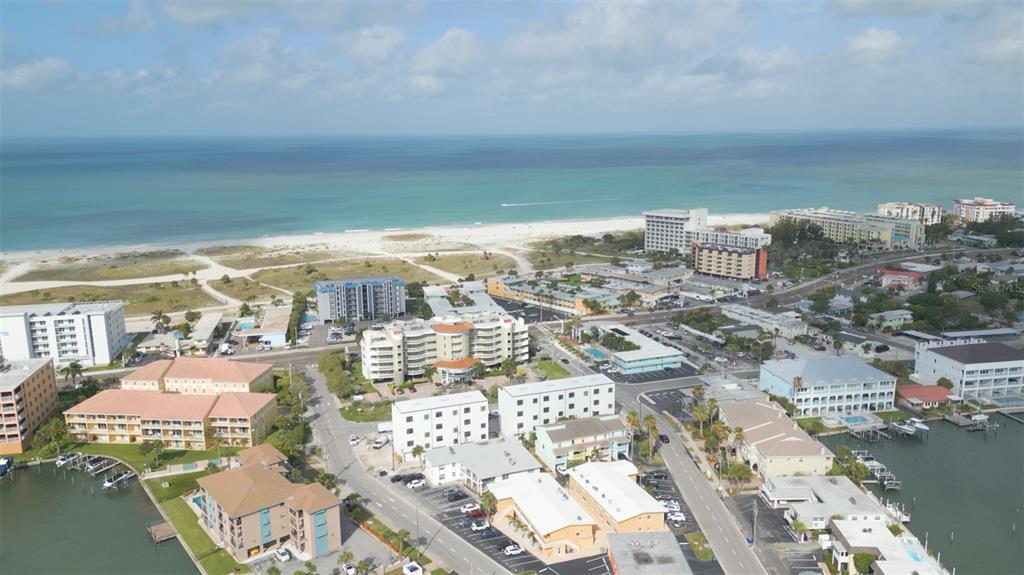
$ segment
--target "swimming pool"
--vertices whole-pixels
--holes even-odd
[[[303,317],[303,322],[309,323],[316,322],[318,319],[316,315],[315,315],[308,314]]]
[[[911,548],[907,548],[907,552],[912,561],[917,562],[921,562],[922,560],[921,556],[917,552],[917,551]]]
[[[585,352],[592,357],[595,361],[607,361],[607,355],[599,350],[591,347],[585,348]]]
[[[1021,398],[1015,397],[994,397],[988,400],[1000,406],[1013,406],[1018,405],[1024,402]]]
[[[243,323],[239,323],[238,326],[239,329],[246,330],[253,329],[254,327],[254,323],[252,322],[245,322]]]
[[[847,416],[843,418],[846,423],[851,424],[858,424],[865,423],[868,421],[865,417],[859,416]]]
[[[192,498],[192,502],[198,507],[202,508],[202,496],[197,495]]]

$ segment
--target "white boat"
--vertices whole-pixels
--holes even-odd
[[[899,422],[894,422],[890,424],[892,428],[908,435],[913,435],[916,431],[914,426],[905,423]]]
[[[972,422],[982,422],[986,421],[990,418],[987,414],[978,413],[974,414],[970,418]]]
[[[917,430],[924,431],[929,431],[930,429],[923,421],[922,419],[918,418],[911,418],[907,420],[907,423],[914,426]]]
[[[59,455],[55,463],[58,468],[62,467],[66,465],[72,461],[75,456],[73,453],[64,453]]]
[[[105,479],[102,486],[105,489],[116,487],[120,482],[126,479],[132,475],[132,472],[128,471],[124,471],[115,474]]]

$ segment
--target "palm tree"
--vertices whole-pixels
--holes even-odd
[[[716,399],[711,398],[707,403],[709,418],[710,420],[714,420],[718,414],[718,404]]]
[[[496,510],[496,498],[492,492],[488,491],[483,493],[480,500],[482,509],[489,518],[495,514]]]
[[[163,325],[163,318],[166,317],[162,309],[152,312],[150,319],[154,326],[155,327],[159,328],[162,323]]]
[[[710,419],[710,414],[707,406],[703,403],[699,403],[691,409],[691,414],[698,423],[700,427],[700,434],[703,438],[704,433],[703,428],[704,423]]]
[[[365,575],[369,573],[371,566],[369,562],[365,558],[356,565],[357,572],[361,573],[361,574]]]
[[[742,427],[734,427],[733,430],[733,440],[736,446],[742,445],[745,439],[745,433]]]
[[[437,369],[434,365],[429,365],[424,368],[423,376],[430,384],[433,380],[433,376],[437,373]]]
[[[639,431],[640,425],[640,420],[639,416],[635,410],[630,410],[626,416],[626,424],[634,440]],[[631,442],[631,448],[637,444],[635,440]]]
[[[67,380],[70,379],[73,387],[76,385],[77,378],[84,373],[84,368],[78,361],[74,361],[59,370],[59,374]]]
[[[702,385],[698,385],[693,388],[693,395],[695,399],[699,402],[704,399],[706,393],[705,389]]]
[[[792,386],[794,390],[799,390],[803,388],[803,381],[801,376],[795,376],[792,380]]]
[[[504,360],[501,364],[501,371],[510,382],[518,372],[518,365],[513,357],[509,357]]]
[[[218,456],[218,464],[220,463],[221,455],[221,446],[222,442],[214,429],[208,422],[204,424],[204,438],[207,451],[216,448]]]
[[[805,524],[799,520],[793,520],[792,527],[795,533],[796,533],[800,536],[800,540],[803,541],[805,533],[807,532],[807,528]]]
[[[412,546],[407,543],[411,533],[406,529],[402,529],[394,534],[396,539],[396,547],[400,548],[401,557],[405,558],[407,551],[411,550]]]
[[[350,563],[353,560],[354,556],[353,552],[349,550],[344,550],[339,553],[338,559],[338,563],[342,565]]]
[[[644,417],[643,424],[644,428],[647,433],[649,452],[648,460],[653,460],[653,453],[657,436],[657,419],[651,414],[649,414]]]

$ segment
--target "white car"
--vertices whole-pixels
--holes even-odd
[[[280,547],[275,550],[274,554],[277,560],[281,562],[286,562],[292,559],[292,555],[289,550],[285,548]]]
[[[425,480],[421,479],[417,479],[409,482],[406,486],[410,489],[418,489],[426,486]]]
[[[666,518],[667,520],[675,522],[681,522],[686,520],[685,514],[680,511],[675,512],[667,513]]]
[[[464,514],[479,510],[480,506],[475,503],[465,503],[460,508],[460,512]]]
[[[354,434],[350,434],[349,439],[349,445],[351,446],[355,446],[359,444],[359,440],[358,436]]]
[[[507,556],[515,556],[523,553],[525,551],[521,547],[515,544],[510,544],[503,549],[503,553]]]
[[[563,464],[560,464],[555,467],[556,472],[560,475],[566,475],[567,473],[567,466]]]
[[[357,575],[357,570],[354,565],[350,563],[343,565],[343,569],[346,574],[347,575]]]
[[[423,575],[423,569],[417,562],[413,561],[405,565],[402,570],[403,575]]]
[[[490,526],[488,522],[484,520],[477,520],[472,523],[470,527],[472,531],[482,531],[489,528]]]
[[[663,502],[662,504],[665,510],[671,512],[679,512],[681,509],[679,503],[669,502]]]

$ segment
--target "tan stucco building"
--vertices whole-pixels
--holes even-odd
[[[594,546],[597,529],[597,525],[584,509],[564,491],[552,477],[545,473],[517,475],[491,484],[490,489],[497,503],[494,520],[515,518],[525,523],[532,534],[535,547],[531,549],[550,563],[574,558],[570,556]]]
[[[29,448],[34,432],[57,409],[57,392],[53,362],[50,358],[42,358],[14,361],[6,361],[0,356],[0,423],[2,427],[0,434],[0,455],[22,453]]]
[[[742,401],[719,404],[720,419],[729,427],[743,429],[743,440],[737,450],[740,457],[749,464],[763,477],[802,475],[825,475],[831,470],[834,456],[826,447],[808,435],[788,416],[783,408],[774,402]]]
[[[610,533],[667,531],[664,507],[636,482],[638,471],[635,465],[624,459],[611,462],[590,462],[568,469],[569,480],[568,491],[597,522],[600,529]]]
[[[327,555],[341,549],[342,531],[340,500],[319,483],[306,484],[292,483],[285,476],[288,471],[286,458],[272,446],[262,445],[243,451],[239,456],[242,466],[197,479],[200,498],[198,502],[199,521],[216,543],[227,551],[238,561],[245,561],[282,546],[287,548],[300,559],[306,560]]]
[[[268,388],[272,381],[272,364],[235,361],[223,358],[178,357],[172,360],[159,360],[139,368],[121,379],[121,388],[128,390],[163,391],[192,395],[213,395],[226,392],[249,392],[255,389]]]

